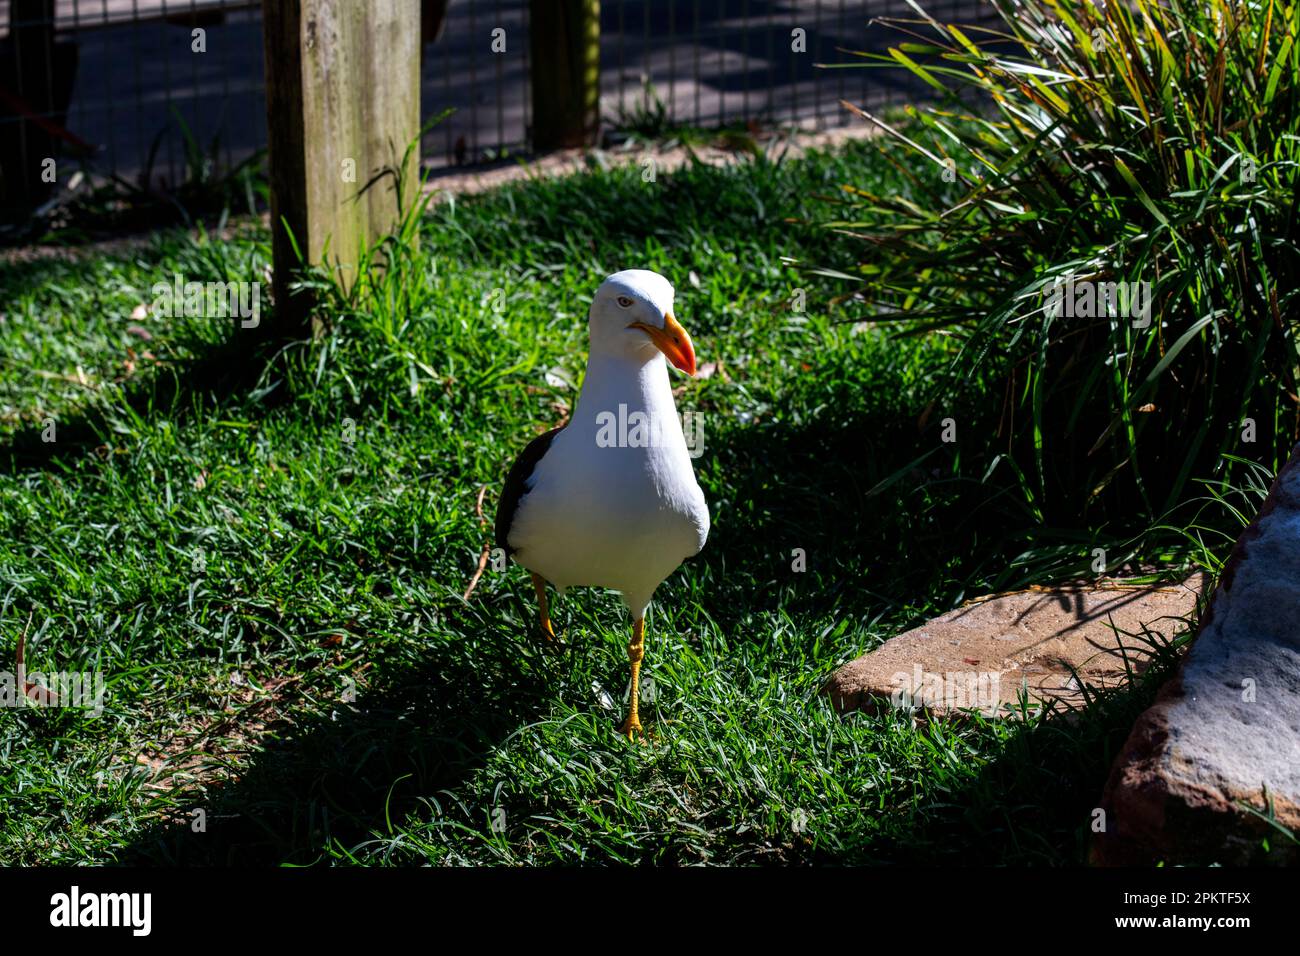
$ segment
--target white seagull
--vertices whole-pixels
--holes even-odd
[[[582,390],[570,422],[531,441],[509,469],[494,525],[496,543],[530,571],[539,604],[540,624],[548,639],[554,638],[547,607],[545,583],[550,582],[561,595],[572,585],[618,589],[632,617],[630,706],[620,732],[630,737],[642,731],[638,710],[640,667],[644,652],[644,615],[658,586],[685,560],[702,550],[710,527],[708,507],[697,482],[673,398],[666,359],[690,376],[697,368],[692,341],[673,315],[674,289],[663,276],[647,270],[626,270],[607,277],[596,293],[589,312],[589,356]]]

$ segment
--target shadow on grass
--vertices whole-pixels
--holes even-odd
[[[430,800],[440,800],[450,825],[486,832],[492,806],[466,806],[453,790],[483,764],[487,754],[546,707],[549,680],[504,646],[491,658],[504,663],[487,676],[479,666],[451,665],[435,654],[416,670],[370,691],[354,708],[340,707],[334,716],[302,720],[256,758],[253,766],[236,782],[193,804],[205,807],[207,832],[194,833],[189,821],[155,826],[138,835],[118,856],[118,863],[176,865],[300,865],[323,861],[321,847],[331,841],[343,849],[397,831],[405,814]],[[1013,734],[973,781],[956,788],[931,788],[929,797],[888,812],[879,825],[836,834],[834,847],[810,845],[771,860],[787,863],[846,865],[901,864],[940,865],[1080,865],[1086,862],[1092,815],[1111,765],[1136,718],[1154,696],[1159,680],[1147,678],[1083,712],[1056,715]]]
[[[874,618],[949,607],[989,586],[1018,587],[1029,572],[1016,563],[1031,532],[1050,540],[1051,533],[1033,524],[1001,486],[960,477],[953,469],[954,452],[938,444],[937,436],[917,427],[914,410],[887,407],[792,427],[776,422],[732,431],[709,448],[714,460],[702,476],[715,518],[707,547],[694,561],[715,592],[708,602],[717,622],[730,628],[748,614],[784,612],[799,624],[832,615]]]
[[[976,594],[1053,582],[1042,570],[1067,550],[1086,555],[1074,529],[1045,529],[1017,502],[1014,487],[953,477],[953,452],[942,449],[922,464],[910,468],[936,441],[903,408],[859,411],[826,424],[744,429],[715,444],[716,475],[726,474],[728,485],[715,499],[715,525],[698,573],[708,578],[710,615],[726,631],[738,631],[749,615],[781,612],[807,632],[832,618],[882,621],[885,637]],[[823,841],[794,847],[785,862],[836,864],[1086,864],[1093,817],[1111,766],[1139,714],[1147,708],[1179,657],[1182,641],[1155,647],[1146,669],[1129,684],[1078,710],[1054,713],[1000,741],[973,779],[901,781],[894,809],[862,809],[864,820]],[[791,553],[796,547],[807,553],[807,571],[792,571]],[[984,472],[967,453],[961,471]],[[978,420],[971,410],[957,415],[964,421]],[[870,648],[842,648],[854,654]]]
[[[878,828],[857,831],[837,847],[811,850],[808,862],[859,865],[881,864],[956,865],[1085,865],[1106,779],[1138,716],[1148,707],[1178,661],[1183,643],[1174,642],[1156,652],[1150,667],[1138,678],[1077,710],[1057,709],[1033,724],[1018,726],[970,781],[957,786],[932,788],[931,795],[888,812]],[[960,720],[948,723],[946,733],[955,732]]]
[[[416,665],[377,679],[353,702],[321,707],[321,713],[291,713],[238,779],[175,804],[176,819],[147,828],[115,855],[118,863],[144,865],[304,865],[322,861],[325,846],[351,848],[399,825],[405,815],[431,800],[441,801],[451,824],[486,828],[492,807],[466,807],[451,793],[509,735],[542,713],[563,661],[528,645],[531,635],[502,637],[500,628],[488,630],[471,656],[457,650],[454,636],[431,648]],[[195,832],[189,808],[202,807],[206,815],[206,832]]]
[[[187,357],[176,359],[131,381],[120,402],[142,418],[167,417],[179,424],[186,416],[221,405],[226,398],[251,392],[263,381],[274,381],[274,365],[282,345],[272,340],[264,329],[274,328],[274,317],[264,317],[256,332],[239,330],[222,344],[191,348],[182,343],[173,343]],[[65,466],[94,451],[103,454],[114,440],[113,418],[123,415],[116,402],[110,407],[89,404],[68,415],[55,417],[55,441],[47,441],[44,423],[26,425],[15,430],[0,449],[0,474],[13,475],[29,469]],[[275,407],[290,398],[279,388],[272,388],[259,399],[264,410]]]

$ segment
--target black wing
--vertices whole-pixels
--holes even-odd
[[[507,475],[498,506],[495,523],[495,544],[511,555],[513,551],[508,542],[509,534],[519,502],[527,492],[526,483],[531,476],[535,467],[549,449],[554,438],[565,426],[559,426],[535,438],[527,445],[516,459]]]

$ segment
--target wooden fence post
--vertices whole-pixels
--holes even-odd
[[[599,129],[599,64],[600,0],[531,0],[530,11],[533,147],[538,150],[593,145]]]
[[[395,177],[389,174],[365,188],[384,167],[397,171],[407,146],[418,134],[420,109],[420,5],[406,0],[371,0],[343,3],[332,0],[280,0],[262,5],[268,121],[276,328],[267,332],[274,337],[302,333],[313,303],[304,295],[289,296],[288,287],[298,263],[286,224],[308,264],[325,263],[346,284],[355,280],[357,252],[390,230],[399,218]],[[418,197],[418,148],[403,169],[406,203]]]

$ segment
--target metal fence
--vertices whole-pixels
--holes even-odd
[[[266,145],[260,3],[248,0],[0,0],[0,157],[7,194],[38,176],[46,156],[72,157],[99,173],[168,187],[185,181],[196,158],[209,156],[227,169]],[[817,128],[854,121],[838,101],[877,104],[925,95],[903,71],[821,69],[816,65],[851,62],[850,50],[882,50],[899,35],[872,20],[883,17],[917,18],[905,0],[605,0],[601,7],[601,116],[604,129],[654,123],[713,127],[731,124]],[[426,26],[422,66],[422,112],[427,119],[450,107],[454,112],[423,138],[422,159],[432,168],[480,163],[528,151],[530,112],[528,0],[422,0]],[[988,20],[992,10],[981,0],[921,3],[935,18],[970,24]],[[446,11],[436,36],[432,27],[439,7]]]

